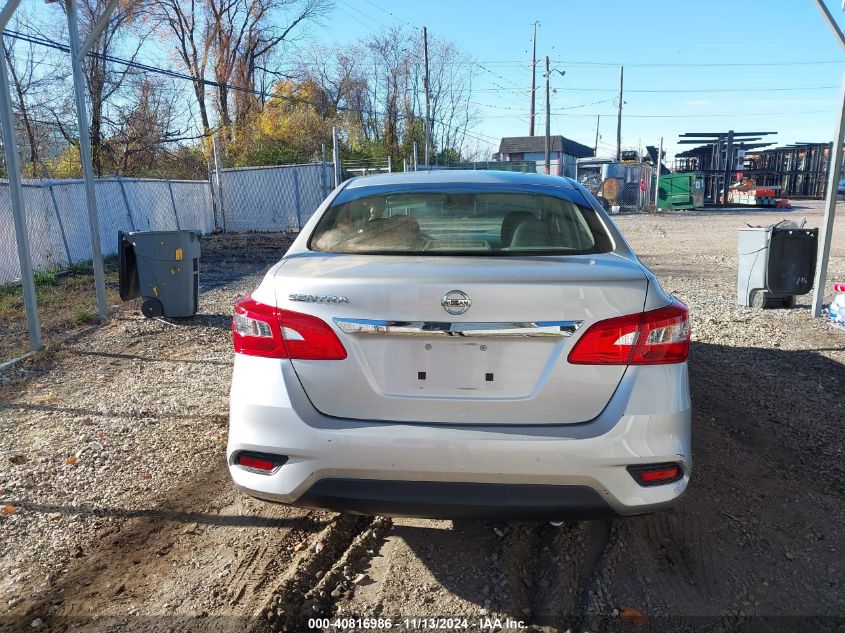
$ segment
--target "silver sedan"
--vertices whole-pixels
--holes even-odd
[[[687,366],[690,333],[687,307],[663,291],[653,274],[641,264],[595,198],[578,182],[558,177],[503,172],[436,171],[357,178],[342,184],[324,201],[287,252],[253,293],[237,301],[233,323],[235,356],[227,456],[234,484],[263,500],[357,513],[440,518],[474,517],[552,520],[646,513],[668,506],[684,492],[690,478],[690,402]]]

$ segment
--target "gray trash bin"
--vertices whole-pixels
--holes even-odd
[[[200,250],[199,237],[195,231],[179,231],[119,232],[118,239],[120,297],[125,300],[143,297],[142,312],[148,318],[163,316],[170,317],[187,317],[195,314],[198,307],[198,278]]]
[[[790,307],[794,306],[794,296],[808,293],[812,288],[815,270],[818,241],[818,229],[808,229],[790,222],[783,222],[766,227],[752,227],[739,229],[737,301],[739,305],[759,308]]]

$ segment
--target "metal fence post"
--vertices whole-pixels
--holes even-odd
[[[122,178],[118,177],[117,180],[119,185],[129,221],[130,226],[134,232],[138,229],[133,218],[128,198]]]
[[[82,57],[102,30],[109,15],[117,4],[116,0],[110,1],[86,40],[86,48],[80,50],[80,45],[75,4],[75,0],[65,0],[68,25],[68,33],[79,133],[79,146],[88,212],[93,266],[99,319],[104,320],[107,315],[107,309],[102,254],[99,230],[99,223],[93,172],[84,79],[81,66]]]
[[[331,183],[331,179],[329,171],[331,169],[328,159],[327,147],[324,142],[321,146],[321,159],[320,182],[324,198],[332,191]]]
[[[210,155],[207,159],[208,181],[209,191],[212,208],[213,222],[214,228],[217,228],[218,224],[217,198],[215,190],[212,163],[212,159]]]
[[[659,193],[661,170],[661,165],[663,149],[663,137],[661,136],[659,141],[659,145],[656,164],[656,171],[654,193],[654,207],[656,211],[658,209]]]
[[[293,169],[294,201],[297,223],[297,228],[301,231],[302,225],[300,207],[301,205],[298,169]]]
[[[334,180],[334,186],[337,187],[341,183],[342,175],[342,169],[339,151],[339,140],[337,127],[332,127],[333,147]]]
[[[10,191],[12,212],[14,223],[28,329],[30,349],[35,350],[42,348],[41,333],[31,259],[18,157],[18,150],[5,55],[0,50],[0,116]],[[0,15],[0,44],[3,44],[2,32],[21,0],[9,0]]]
[[[167,182],[173,209],[176,225],[177,230],[180,230],[180,226],[177,207],[174,195],[171,181],[168,178]]]
[[[820,317],[824,306],[825,287],[827,282],[827,274],[838,193],[838,187],[843,161],[843,135],[845,135],[845,74],[843,74],[840,109],[839,116],[836,122],[833,145],[830,152],[830,162],[823,220],[816,266],[811,308],[813,317]]]
[[[57,202],[53,189],[53,185],[48,185],[47,187],[49,191],[57,222],[59,226],[62,239],[66,253],[68,263],[69,267],[72,263],[71,256],[67,239]]]
[[[415,173],[418,169],[418,144],[415,140],[413,143],[413,170]]]
[[[392,173],[392,156],[388,154],[387,161],[387,173]]]
[[[219,139],[215,135],[212,139],[213,154],[215,171],[215,184],[217,189],[218,205],[220,215],[222,223],[222,229],[225,234],[227,232],[225,210],[223,194],[222,169],[222,163],[220,153]]]

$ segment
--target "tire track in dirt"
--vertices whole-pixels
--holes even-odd
[[[175,488],[174,494],[147,511],[137,512],[111,533],[100,533],[100,540],[54,584],[44,591],[33,590],[24,616],[3,623],[11,630],[22,630],[37,616],[52,630],[98,631],[112,626],[122,630],[158,630],[165,620],[208,631],[241,631],[269,599],[269,589],[293,553],[295,545],[322,528],[328,515],[252,501],[230,487],[226,468],[218,468],[189,483]],[[248,547],[241,549],[245,534],[250,536]]]
[[[603,598],[611,529],[610,522],[569,522],[558,528],[544,523],[493,524],[480,521],[432,521],[417,519],[376,519],[385,523],[365,523],[365,529],[351,534],[333,527],[312,540],[311,547],[319,541],[334,554],[329,557],[311,561],[308,554],[302,568],[291,570],[265,613],[268,622],[261,630],[304,630],[308,617],[351,618],[391,617],[399,630],[405,630],[403,618],[467,618],[471,630],[479,630],[479,622],[509,619],[522,622],[528,631],[543,632],[577,630],[578,624],[591,622],[597,598]],[[370,544],[356,547],[360,539]]]
[[[391,524],[390,518],[353,517],[349,519],[341,516],[336,518],[320,532],[308,540],[298,555],[293,558],[273,591],[269,604],[261,612],[262,617],[253,629],[254,633],[269,631],[297,631],[314,630],[309,625],[309,619],[330,617],[334,614],[336,601],[350,596],[358,580],[360,566],[372,555]],[[364,614],[359,617],[371,617],[373,614]]]

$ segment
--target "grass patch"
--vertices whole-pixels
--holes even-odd
[[[54,286],[58,285],[58,278],[57,271],[52,270],[50,271],[41,271],[34,273],[33,278],[36,286]]]
[[[90,261],[75,263],[66,274],[59,274],[55,271],[38,272],[34,276],[43,339],[46,345],[63,339],[78,329],[98,322],[92,265]],[[28,351],[28,336],[23,291],[19,284],[0,286],[0,361],[20,356]],[[112,305],[121,303],[118,293],[117,259],[109,256],[104,262],[107,304]]]
[[[93,266],[91,261],[80,261],[72,264],[68,269],[68,274],[72,275],[76,275],[93,274]]]
[[[90,312],[84,309],[77,309],[71,317],[71,322],[75,325],[79,326],[92,324],[97,322],[97,317]]]

